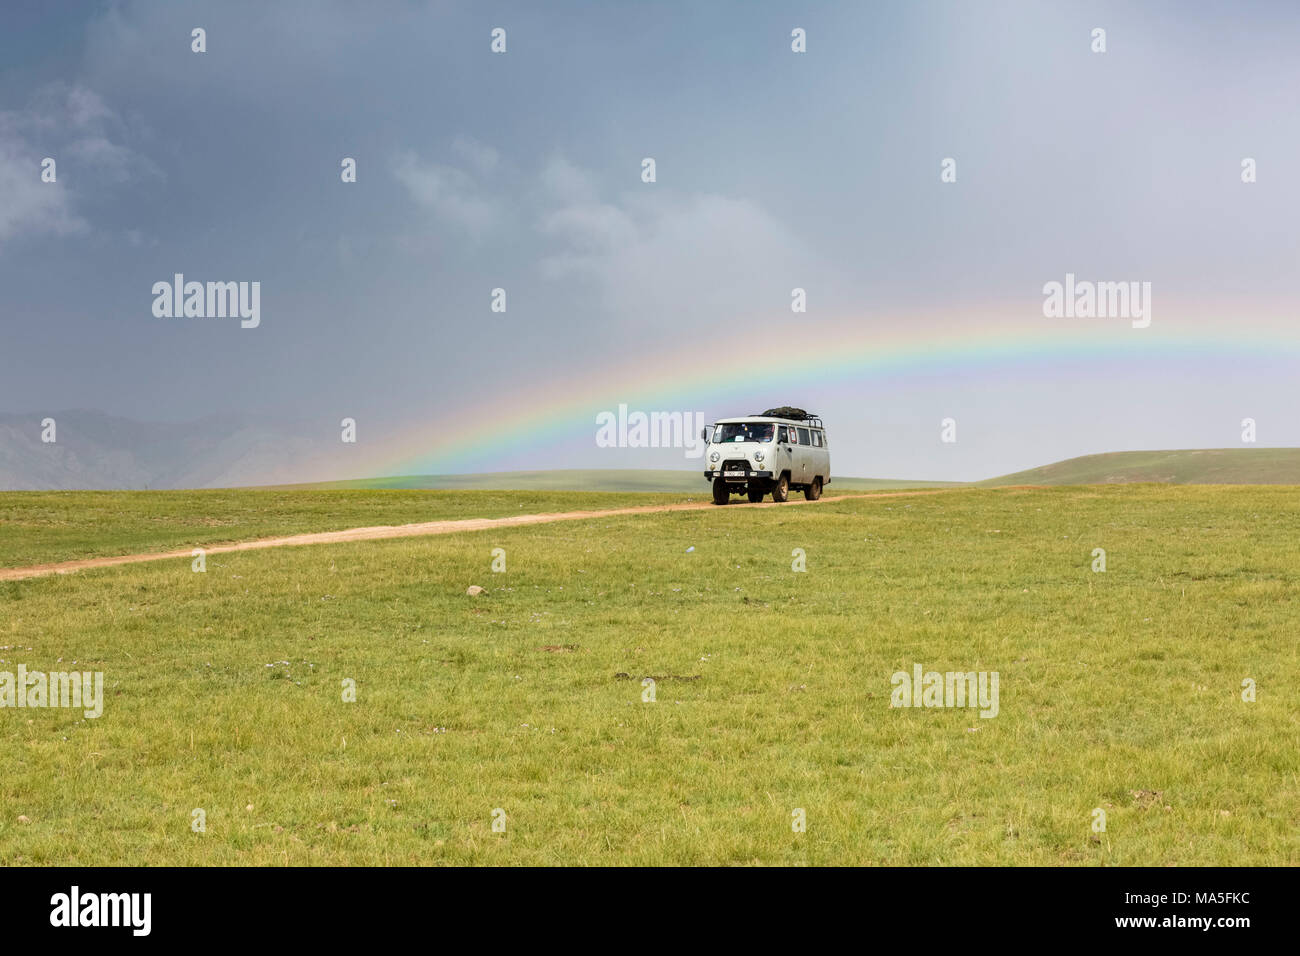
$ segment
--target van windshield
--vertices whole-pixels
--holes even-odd
[[[775,425],[771,423],[725,423],[716,425],[713,439],[713,443],[748,442],[772,442],[775,430]]]

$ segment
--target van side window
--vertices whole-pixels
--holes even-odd
[[[778,443],[785,443],[788,441],[787,430],[786,426],[779,426],[777,438]]]
[[[788,427],[787,431],[789,443],[795,445],[799,444],[799,438],[795,427]]]
[[[822,447],[822,433],[818,430],[812,430],[811,434],[812,436],[812,445],[815,447]]]
[[[807,445],[811,443],[809,428],[799,427],[797,430],[799,437],[799,443],[802,444]]]

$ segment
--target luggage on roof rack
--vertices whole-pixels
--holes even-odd
[[[789,406],[782,406],[775,408],[769,409],[761,413],[761,417],[773,417],[782,418],[799,421],[807,421],[818,417],[802,409]]]

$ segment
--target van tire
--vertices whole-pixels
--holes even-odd
[[[716,505],[724,505],[728,504],[730,497],[730,491],[724,479],[720,477],[714,479],[713,484],[713,503]]]
[[[813,481],[805,487],[805,496],[808,501],[816,501],[821,497],[822,491],[822,479],[819,477],[814,477]]]
[[[772,492],[773,500],[778,503],[788,501],[789,489],[789,473],[783,473],[774,484]]]
[[[752,482],[748,485],[747,492],[749,503],[758,503],[763,500],[766,490],[762,484],[758,482]]]

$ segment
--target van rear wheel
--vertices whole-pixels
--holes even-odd
[[[789,478],[788,474],[782,474],[776,482],[773,488],[772,494],[774,502],[785,502],[788,500],[789,488]]]
[[[724,505],[728,504],[730,496],[730,491],[724,479],[720,477],[714,479],[712,488],[713,490],[713,503],[716,505]]]
[[[815,501],[820,498],[822,491],[822,479],[816,476],[811,483],[805,489],[805,498],[810,501]]]
[[[757,503],[761,502],[765,494],[765,489],[762,483],[756,482],[752,482],[748,485],[747,492],[749,502],[753,503]]]

